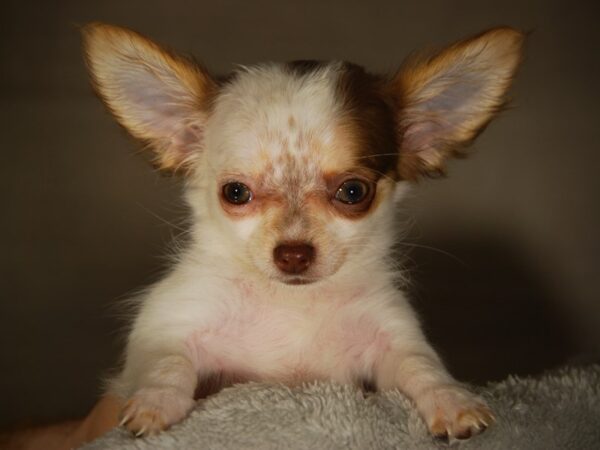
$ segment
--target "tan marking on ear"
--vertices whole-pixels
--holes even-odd
[[[449,156],[460,156],[464,150],[486,126],[506,102],[505,94],[510,86],[521,59],[525,35],[507,26],[490,30],[468,39],[456,43],[430,57],[414,57],[408,60],[389,84],[390,96],[395,99],[400,147],[400,158],[398,170],[403,179],[414,180],[423,175],[432,176],[444,174],[446,161]]]
[[[84,50],[94,89],[118,121],[127,131],[153,148],[155,155],[155,163],[159,168],[170,171],[188,168],[194,155],[187,152],[188,147],[201,145],[202,129],[217,87],[216,83],[204,69],[184,57],[176,55],[136,32],[116,26],[99,23],[91,23],[82,28]]]

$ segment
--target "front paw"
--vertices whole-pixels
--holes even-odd
[[[127,401],[122,410],[120,425],[132,432],[137,436],[152,435],[161,431],[182,420],[195,405],[194,399],[186,395],[177,389],[172,387],[154,387],[140,389]]]
[[[495,421],[494,415],[483,399],[479,397],[458,385],[450,385],[432,389],[422,395],[416,402],[419,410],[423,416],[430,431],[436,438],[452,440],[457,439],[466,439],[485,430],[491,424]]]

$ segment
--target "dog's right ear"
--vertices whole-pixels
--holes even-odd
[[[216,83],[205,70],[185,58],[175,55],[135,32],[119,27],[97,23],[93,23],[82,27],[85,54],[95,89],[119,122],[135,137],[148,143],[155,153],[155,162],[159,168],[171,171],[188,168],[202,149],[203,132],[211,98],[216,90]]]

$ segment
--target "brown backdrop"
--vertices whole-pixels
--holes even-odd
[[[2,198],[0,304],[0,426],[26,420],[50,420],[84,413],[99,391],[100,379],[116,361],[121,345],[119,329],[123,324],[119,301],[155,278],[164,266],[161,257],[185,212],[178,198],[178,181],[157,176],[135,152],[135,146],[114,123],[91,93],[81,57],[77,24],[98,20],[129,26],[179,50],[193,54],[216,72],[224,73],[239,63],[307,58],[352,60],[375,70],[391,70],[412,50],[429,45],[440,45],[494,25],[506,24],[533,31],[528,46],[528,55],[513,92],[514,108],[501,116],[478,141],[475,154],[468,161],[452,163],[449,178],[420,184],[402,213],[412,224],[410,265],[414,273],[413,296],[429,334],[459,377],[480,382],[504,377],[509,373],[536,373],[585,353],[592,354],[600,348],[600,240],[598,86],[600,80],[598,14],[592,2],[507,0],[499,2],[426,0],[416,1],[186,1],[108,0],[100,2],[3,1],[0,7],[0,194]]]

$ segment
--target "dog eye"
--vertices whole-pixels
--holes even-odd
[[[245,184],[238,182],[232,182],[224,185],[222,189],[222,194],[224,199],[228,202],[235,205],[242,205],[247,203],[251,200],[253,196],[251,191]]]
[[[346,204],[352,205],[353,204],[359,203],[364,200],[367,196],[369,192],[369,188],[368,184],[362,181],[357,179],[352,179],[344,182],[338,189],[335,195],[335,199]]]

